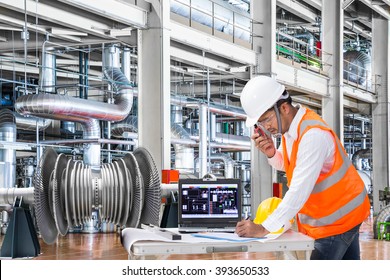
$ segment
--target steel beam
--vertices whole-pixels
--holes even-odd
[[[317,14],[311,11],[296,1],[286,0],[278,0],[276,5],[292,13],[305,20],[309,22],[316,22]]]
[[[53,23],[62,25],[69,28],[73,28],[77,30],[81,30],[90,34],[105,38],[113,38],[105,34],[105,31],[111,30],[112,26],[107,25],[98,21],[90,19],[84,16],[77,15],[77,14],[60,9],[43,3],[30,0],[1,0],[0,3],[0,7],[4,7],[21,13],[25,13],[25,9],[24,2],[26,1],[26,11],[29,15],[38,17],[41,19],[49,21]]]
[[[96,14],[100,16],[108,18],[122,23],[127,25],[134,26],[141,28],[147,28],[147,11],[140,8],[134,5],[128,4],[122,1],[110,0],[60,0],[59,1],[79,8]]]

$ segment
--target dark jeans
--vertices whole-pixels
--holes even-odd
[[[359,232],[360,224],[359,225],[346,232],[342,234],[332,236],[315,240],[314,249],[311,256],[311,260],[360,260]]]

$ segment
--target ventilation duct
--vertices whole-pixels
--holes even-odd
[[[138,119],[136,116],[130,115],[123,120],[123,121],[113,124],[111,128],[111,134],[113,137],[122,138],[127,138],[126,135],[133,133],[138,133]]]
[[[225,154],[213,154],[209,156],[210,162],[215,162],[219,161],[223,162],[224,168],[223,167],[224,173],[224,178],[234,178],[234,166],[235,162],[234,161],[229,155]],[[196,168],[199,169],[199,158],[198,158],[194,161],[196,161]]]
[[[122,66],[121,68],[124,75],[127,79],[129,81],[131,81],[131,50],[128,48],[124,48],[122,52]]]
[[[372,181],[370,176],[367,171],[357,170],[358,173],[360,177],[364,183],[367,193],[370,194],[372,193]]]
[[[371,60],[369,56],[364,52],[358,51],[352,50],[354,51],[348,51],[344,53],[344,63],[343,70],[344,68],[343,77],[344,79],[365,87],[371,90]]]
[[[362,170],[362,159],[368,159],[372,158],[372,153],[371,149],[362,149],[355,152],[352,157],[352,162],[356,169],[358,170]]]
[[[15,117],[16,124],[18,129],[30,131],[35,131],[37,130],[42,131],[49,127],[52,122],[50,119],[46,119],[33,117],[32,116],[26,117],[21,115],[17,113],[14,113]]]
[[[56,91],[56,58],[54,54],[49,52],[43,52],[41,55],[41,63],[42,67],[40,69],[39,81],[40,89],[41,91],[49,93],[55,93]]]
[[[114,98],[114,104],[109,104],[95,101],[76,98],[64,95],[48,94],[25,95],[18,98],[15,105],[16,111],[24,115],[30,115],[45,118],[67,121],[79,122],[83,129],[83,135],[84,139],[100,139],[100,129],[99,120],[116,122],[122,120],[128,115],[131,110],[133,102],[133,90],[127,79],[120,70],[119,65],[119,48],[111,46],[104,50],[104,74],[113,87],[115,93]],[[89,165],[96,167],[100,167],[100,144],[90,144],[84,151],[84,162]]]
[[[181,173],[193,173],[194,169],[194,148],[186,145],[178,144],[174,144],[175,156],[175,169],[180,170]],[[190,136],[188,132],[179,124],[171,124],[171,134],[172,138],[177,139],[185,139],[189,140]]]
[[[16,174],[16,152],[14,149],[4,148],[0,148],[0,188],[12,188],[15,186]],[[12,111],[8,109],[2,109],[0,112],[0,141],[3,141],[12,143],[16,141],[16,128],[15,119],[14,115]]]

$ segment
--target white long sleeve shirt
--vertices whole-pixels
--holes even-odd
[[[296,166],[293,173],[289,189],[286,193],[282,201],[277,208],[262,224],[268,231],[273,232],[278,230],[297,214],[307,200],[320,174],[329,172],[334,164],[335,147],[332,134],[328,131],[317,128],[312,128],[302,138],[298,147]],[[299,109],[290,126],[289,130],[284,134],[286,142],[287,153],[290,160],[292,147],[298,136],[298,125],[306,112],[305,108],[298,105]],[[278,170],[285,171],[283,158],[282,145],[280,145],[273,157],[268,159],[269,164]]]

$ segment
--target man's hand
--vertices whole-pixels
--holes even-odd
[[[235,232],[241,237],[262,237],[268,234],[270,232],[261,225],[258,225],[249,220],[243,220],[237,223]]]
[[[269,158],[273,157],[275,155],[276,151],[273,140],[269,137],[265,135],[266,136],[261,136],[257,133],[254,133],[251,137],[252,140],[254,140],[256,148],[260,150],[262,152]]]

